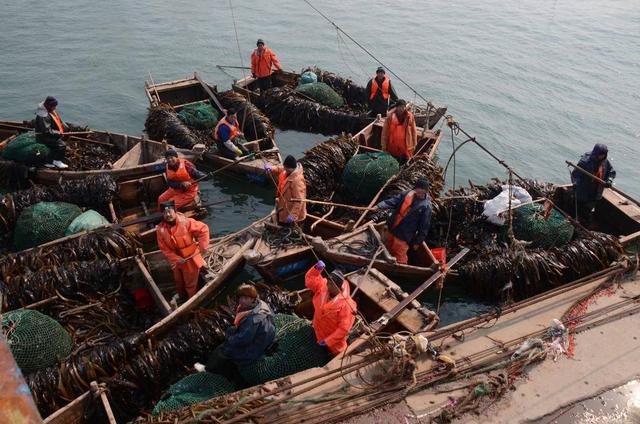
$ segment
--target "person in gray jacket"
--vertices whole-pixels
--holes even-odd
[[[63,161],[65,158],[65,144],[62,138],[64,132],[69,130],[68,126],[59,116],[56,110],[58,103],[54,97],[48,96],[43,102],[39,104],[36,111],[35,126],[36,140],[41,143],[49,147],[50,151],[49,163],[45,165],[46,167],[64,169],[69,167]]]

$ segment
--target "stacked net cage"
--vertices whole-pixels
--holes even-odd
[[[45,145],[36,141],[36,137],[34,132],[28,132],[19,135],[14,139],[8,143],[6,147],[2,151],[2,157],[5,159],[10,160],[28,165],[39,165],[45,163],[50,153],[50,149]]]
[[[295,90],[296,92],[308,97],[325,106],[336,108],[340,108],[344,106],[344,99],[330,87],[326,84],[321,82],[311,82],[309,83],[299,85]]]
[[[2,329],[6,337],[8,345],[16,362],[24,374],[30,373],[53,365],[65,358],[70,354],[73,346],[72,339],[68,332],[55,320],[35,310],[20,309],[2,314]]]
[[[382,152],[369,152],[367,153],[359,154],[352,157],[347,164],[342,175],[343,192],[347,192],[352,199],[359,203],[369,203],[388,180],[399,172],[399,165],[396,159],[388,153]]]
[[[17,250],[23,250],[63,237],[67,229],[74,219],[79,216],[82,212],[78,206],[69,203],[61,202],[40,202],[24,209],[20,214],[17,219],[14,232],[14,248]]]
[[[206,372],[200,372],[186,376],[171,386],[164,397],[155,406],[152,412],[153,415],[158,415],[163,412],[175,411],[187,406],[195,404],[236,390],[235,386],[223,376]]]
[[[214,107],[207,103],[199,103],[184,106],[177,114],[178,119],[189,128],[195,128],[201,130],[213,129],[217,124],[220,118],[218,111],[213,108]]]
[[[538,204],[529,204],[517,208],[513,210],[513,227],[514,235],[517,239],[531,242],[533,247],[547,248],[558,247],[568,244],[572,239],[574,234],[574,227],[561,213],[553,208],[547,219],[544,218],[544,209],[542,205]]]

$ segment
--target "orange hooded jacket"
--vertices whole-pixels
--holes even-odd
[[[346,340],[355,320],[354,314],[357,309],[357,304],[350,296],[350,287],[347,281],[343,281],[340,294],[331,299],[329,293],[327,285],[327,281],[314,266],[305,274],[305,284],[314,294],[313,298],[314,314],[312,324],[315,331],[317,341],[319,342],[324,340],[330,352],[335,355],[346,350],[347,346]]]

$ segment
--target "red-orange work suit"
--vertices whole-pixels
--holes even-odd
[[[414,114],[406,110],[403,122],[400,122],[395,111],[387,116],[383,125],[381,140],[382,150],[387,152],[397,158],[404,159],[408,159],[412,157],[417,143],[417,131]]]
[[[170,184],[173,183],[179,183],[188,182],[192,185],[187,189],[183,189],[170,187],[158,197],[158,205],[164,202],[172,199],[175,201],[176,209],[180,209],[190,204],[195,201],[198,195],[199,185],[195,183],[187,168],[188,167],[194,167],[190,162],[184,159],[178,159],[179,163],[178,168],[174,171],[167,165],[166,172],[166,177]]]
[[[332,299],[330,297],[327,285],[327,280],[322,276],[321,271],[313,267],[305,275],[305,286],[313,292],[314,315],[312,323],[316,336],[318,342],[324,341],[332,354],[336,355],[346,350],[347,346],[346,340],[355,321],[355,313],[357,309],[357,304],[350,296],[350,288],[349,284],[346,280],[342,282],[341,292]]]
[[[204,264],[204,260],[201,254],[208,248],[209,240],[209,229],[207,225],[192,218],[188,218],[181,213],[177,213],[175,225],[171,225],[164,221],[156,229],[157,239],[160,249],[171,264],[177,293],[182,299],[192,297],[197,291],[199,271]],[[182,264],[177,263],[181,259],[189,258]]]

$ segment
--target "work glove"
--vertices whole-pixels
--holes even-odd
[[[198,372],[204,372],[206,368],[205,365],[202,364],[197,362],[197,363],[194,364],[194,369]]]
[[[285,221],[286,224],[292,224],[295,220],[295,219],[292,215],[288,215]]]
[[[243,151],[240,148],[236,147],[236,151],[235,152],[238,156],[242,156],[243,155]]]
[[[252,78],[257,78],[255,73],[252,73]]]
[[[187,181],[188,182],[182,182],[181,184],[181,188],[185,190],[187,190],[191,187],[191,183]]]
[[[265,164],[264,167],[264,171],[269,174],[273,171],[273,167],[267,164]]]
[[[314,265],[315,270],[321,271],[325,269],[326,267],[325,263],[321,260]]]
[[[606,189],[607,188],[611,188],[613,184],[613,181],[611,180],[607,180],[605,184]]]
[[[318,344],[320,345],[318,346],[327,347],[326,341],[325,340],[321,340]]]

